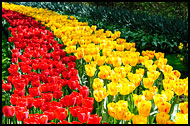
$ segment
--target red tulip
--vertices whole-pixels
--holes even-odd
[[[54,89],[53,94],[54,98],[56,99],[60,99],[62,97],[63,93],[63,91],[55,90]]]
[[[6,116],[4,117],[10,118],[8,117],[13,117],[15,113],[15,109],[14,106],[4,106],[3,109],[3,114]]]
[[[102,117],[100,117],[96,114],[93,114],[92,116],[91,114],[87,124],[100,124]]]
[[[21,68],[22,72],[25,73],[30,73],[32,69],[29,65],[22,65]]]
[[[41,107],[44,103],[45,99],[38,97],[40,98],[35,98],[33,102],[34,106],[37,108]]]
[[[48,116],[44,114],[41,114],[38,121],[39,121],[40,124],[47,124],[48,120]]]
[[[55,119],[55,117],[54,110],[46,110],[48,111],[44,111],[44,114],[48,116],[48,120],[50,121]]]
[[[84,95],[82,96],[84,97],[88,97],[89,93],[89,88],[88,87],[84,85],[85,86],[79,86],[79,90],[80,94]]]
[[[16,89],[12,92],[14,92],[14,94],[19,94],[17,95],[21,97],[24,96],[25,92],[25,89],[18,89],[20,88]]]
[[[63,108],[58,108],[54,110],[55,117],[59,120],[65,120],[67,116],[67,109]]]
[[[15,112],[15,115],[18,121],[23,121],[23,120],[28,118],[29,114],[29,110],[19,110]]]
[[[40,85],[40,80],[35,80],[37,81],[31,81],[32,86],[35,87],[39,87]]]
[[[75,90],[79,87],[80,84],[79,83],[77,80],[68,80],[68,85],[70,89]]]
[[[16,105],[17,100],[19,99],[19,95],[17,94],[12,94],[10,100],[10,101],[12,105]]]
[[[83,109],[81,110],[77,113],[78,120],[82,123],[85,123],[89,120],[90,114],[91,113],[86,110]]]
[[[40,124],[37,119],[32,119],[28,118],[23,120],[24,124]]]
[[[46,102],[50,102],[52,100],[53,96],[53,94],[51,93],[41,93],[41,97],[46,100],[44,101]]]
[[[12,88],[12,84],[10,83],[4,83],[6,84],[2,84],[2,88],[6,91],[10,91]]]
[[[80,111],[82,108],[79,106],[75,106],[73,107],[69,107],[69,111],[73,117],[76,117],[79,110]]]
[[[76,121],[72,121],[71,124],[83,124],[81,123]]]
[[[23,107],[27,107],[28,106],[28,102],[26,98],[21,98],[17,100],[16,105],[17,106]]]
[[[41,93],[40,88],[41,87],[32,87],[34,88],[29,88],[29,94],[33,97],[40,96]]]
[[[93,106],[94,102],[94,98],[90,97],[85,97],[83,100],[83,106]]]

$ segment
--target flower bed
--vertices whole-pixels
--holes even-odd
[[[188,123],[188,77],[185,79],[180,79],[181,72],[173,70],[172,66],[167,65],[167,60],[164,56],[164,53],[146,50],[141,53],[136,52],[135,43],[128,43],[125,39],[121,39],[119,31],[112,32],[107,30],[105,33],[103,29],[96,30],[96,25],[89,27],[87,23],[78,22],[75,17],[71,16],[70,17],[61,15],[46,9],[40,9],[11,4],[3,3],[3,16],[13,28],[9,28],[13,36],[9,38],[9,42],[14,42],[15,48],[12,49],[12,64],[9,69],[10,76],[8,76],[7,82],[3,89],[7,91],[11,90],[11,98],[15,100],[10,103],[14,106],[5,106],[3,110],[5,117],[13,117],[15,112],[17,120],[26,123],[77,123],[76,120],[82,123],[105,123],[103,122],[118,124],[129,123],[138,124],[140,123],[149,124],[158,123],[156,124],[184,123]],[[187,96],[181,104],[179,101],[179,96]],[[53,32],[46,30],[39,22],[52,30]],[[11,112],[11,115],[7,115],[7,111]],[[54,40],[55,35],[57,40]],[[12,89],[12,84],[15,89]],[[64,44],[57,44],[61,42]]]

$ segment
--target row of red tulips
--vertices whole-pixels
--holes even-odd
[[[40,23],[31,18],[17,12],[12,11],[8,10],[2,9],[2,17],[12,26],[8,28],[12,35],[8,40],[10,43],[14,43],[11,51],[12,53],[12,63],[8,71],[10,74],[6,80],[2,81],[2,87],[6,92],[11,94],[10,103],[12,104],[9,106],[3,106],[3,112],[4,116],[11,119],[14,123],[18,122],[15,120],[21,121],[25,124],[49,124],[54,123],[61,124],[65,124],[70,123],[72,124],[89,123],[87,124],[94,123],[100,124],[102,118],[95,114],[92,114],[94,98],[88,97],[89,93],[89,88],[85,86],[81,86],[79,82],[78,71],[75,67],[76,56],[67,56],[65,51],[62,49],[64,44],[58,44],[58,42],[54,39],[55,37],[51,31],[46,30],[46,28],[40,25]]]

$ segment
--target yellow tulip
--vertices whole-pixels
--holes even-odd
[[[91,65],[87,64],[86,66],[85,64],[85,69],[86,73],[89,77],[93,77],[95,73],[96,69],[96,67],[94,67]]]
[[[128,121],[132,119],[134,115],[135,114],[133,114],[129,111],[125,113],[123,117],[123,120]]]
[[[98,90],[94,90],[93,94],[96,101],[99,102],[100,102],[108,96],[109,94],[106,90],[105,88],[102,88]]]
[[[175,82],[173,89],[175,93],[179,96],[183,94],[184,94],[185,90],[185,86],[184,83],[178,82],[176,84]]]
[[[136,69],[136,74],[140,74],[144,75],[144,69],[140,68],[138,69]]]
[[[157,104],[158,110],[160,112],[164,112],[168,114],[170,110],[171,106],[171,104],[167,102],[162,102]]]
[[[151,88],[150,86],[149,91],[154,93],[155,95],[158,91],[158,88],[155,86],[152,87]]]
[[[133,124],[147,124],[147,117],[146,117],[139,115],[134,115],[132,120],[133,122]]]
[[[188,124],[188,114],[177,113],[175,117],[175,124]]]
[[[93,88],[94,90],[98,90],[102,88],[103,88],[104,85],[103,80],[99,79],[100,78],[95,78],[93,81]]]
[[[110,82],[112,83],[107,84],[108,91],[110,95],[114,96],[117,95],[118,91],[119,93],[120,85],[119,87],[118,83]]]
[[[134,91],[135,89],[135,85],[131,82],[127,81],[129,82],[126,81],[125,82],[121,82],[120,85],[120,90],[119,91],[121,95],[127,95]]]
[[[173,97],[174,96],[174,92],[171,90],[165,90],[167,91],[162,90],[161,93],[162,94],[166,95],[167,99],[166,101],[170,101]]]
[[[161,103],[166,102],[167,98],[167,96],[163,94],[161,95],[162,94],[157,94],[153,96],[153,99],[156,106],[158,107],[159,103]]]
[[[133,98],[135,106],[138,106],[138,103],[144,100],[145,100],[145,96],[143,95],[141,95],[133,94]]]
[[[169,120],[170,116],[169,114],[168,116],[168,114],[164,112],[159,112],[161,113],[157,113],[156,116],[156,120],[157,124],[167,124],[165,123]]]
[[[155,81],[151,78],[143,78],[143,83],[145,88],[148,88],[152,87],[152,86],[154,82]]]
[[[107,105],[109,115],[113,117],[115,117],[115,107],[118,105],[116,103],[112,102]]]
[[[137,107],[139,114],[140,115],[146,117],[148,117],[150,113],[151,107],[151,101],[150,101],[143,100],[139,102],[137,106]]]
[[[158,52],[159,53],[155,53],[155,55],[156,59],[163,58],[164,58],[164,53]]]
[[[85,55],[84,58],[87,63],[91,62],[92,58],[92,56],[90,55]]]
[[[182,114],[188,114],[188,102],[183,102],[185,103],[180,103],[179,106],[180,110]]]
[[[99,57],[98,57],[96,61],[97,61],[98,66],[100,66],[104,64],[106,59],[106,56],[101,56]]]
[[[154,95],[154,93],[148,90],[144,90],[146,91],[143,91],[143,95],[145,96],[145,100],[152,100]]]

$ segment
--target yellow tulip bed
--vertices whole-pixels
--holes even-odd
[[[89,96],[95,99],[94,105],[95,113],[102,117],[102,121],[112,124],[188,124],[188,76],[184,79],[180,79],[181,73],[177,70],[173,70],[173,67],[167,64],[167,59],[163,57],[165,53],[148,50],[140,52],[139,53],[135,47],[135,43],[129,42],[120,37],[121,31],[104,31],[104,29],[97,29],[97,25],[88,26],[88,22],[79,22],[74,16],[62,15],[50,10],[27,6],[11,4],[3,2],[2,4],[2,8],[18,12],[33,18],[52,31],[60,43],[60,41],[64,44],[66,53],[70,55],[74,55],[77,57],[76,66],[79,72],[78,77],[87,76],[88,78],[88,82],[83,84],[89,87]],[[184,99],[180,101],[181,97]]]

